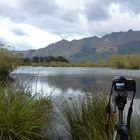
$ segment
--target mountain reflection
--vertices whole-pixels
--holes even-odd
[[[70,72],[67,74],[68,71],[59,71],[60,67],[58,70],[58,73],[57,70],[52,71],[53,70],[47,71],[48,70],[44,71],[49,75],[35,75],[30,73],[28,74],[22,73],[24,74],[13,74],[13,76],[16,80],[18,82],[22,85],[27,86],[32,88],[33,92],[35,92],[43,89],[43,91],[48,92],[52,91],[50,90],[52,89],[56,90],[55,93],[55,95],[58,91],[62,93],[62,94],[66,94],[69,89],[70,89],[72,93],[75,93],[77,91],[81,92],[85,91],[92,92],[95,88],[101,90],[103,90],[102,89],[107,91],[107,93],[110,93],[111,84],[112,84],[113,75],[117,75],[115,74],[100,74],[102,73],[98,70],[91,72],[91,68],[88,74],[88,71],[81,74],[81,72],[75,74]],[[140,98],[140,93],[139,95],[140,89],[140,78],[133,78],[136,80],[137,88],[136,98]],[[107,71],[109,71],[108,69]],[[57,73],[56,75],[56,71]],[[55,71],[55,74],[54,72]]]

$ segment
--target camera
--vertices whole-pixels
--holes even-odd
[[[121,76],[122,77],[118,77],[113,80],[113,84],[115,92],[116,91],[135,91],[136,89],[136,84],[135,80],[129,78],[125,78]]]

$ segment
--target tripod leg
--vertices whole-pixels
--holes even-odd
[[[118,130],[114,131],[113,138],[112,140],[117,140],[117,131]]]

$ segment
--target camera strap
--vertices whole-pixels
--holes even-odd
[[[107,104],[105,111],[106,109],[105,118],[105,132],[108,139],[109,139],[109,128],[110,120],[111,108],[110,101],[111,103],[111,98],[113,91],[113,83],[112,85],[110,95],[108,105]]]
[[[131,140],[132,138],[131,139],[130,127],[130,123],[133,110],[133,103],[136,91],[136,90],[135,88],[133,95],[130,105],[128,112],[127,119],[127,126],[130,136]]]
[[[108,139],[109,137],[109,128],[110,120],[111,108],[108,104],[106,108],[105,121],[105,132],[107,136]]]

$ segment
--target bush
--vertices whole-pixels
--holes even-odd
[[[9,80],[9,73],[18,66],[21,62],[20,56],[17,54],[15,54],[5,49],[0,49],[0,81]]]
[[[14,90],[11,86],[7,88],[0,87],[0,139],[5,140],[36,140],[43,139],[43,137],[41,131],[41,130],[44,124],[49,124],[48,119],[49,114],[48,114],[51,108],[51,100],[47,97],[33,97],[30,93],[16,88]]]

